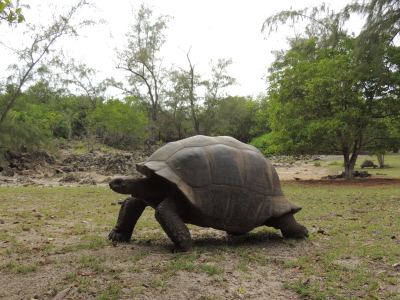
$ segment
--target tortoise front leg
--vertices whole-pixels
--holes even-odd
[[[191,243],[191,238],[189,230],[176,211],[176,208],[173,197],[168,197],[157,206],[155,214],[155,217],[165,232],[175,245],[171,252],[184,252],[190,249]]]
[[[128,197],[122,204],[119,214],[116,226],[109,234],[109,239],[115,242],[129,242],[133,232],[135,225],[145,209],[147,205],[145,202],[138,198],[132,197]]]
[[[280,229],[284,237],[295,238],[304,238],[309,236],[308,234],[308,230],[302,225],[297,222],[294,217],[292,213],[287,213],[279,217],[275,217],[271,218],[265,222],[265,225],[268,226],[273,227],[277,229]]]

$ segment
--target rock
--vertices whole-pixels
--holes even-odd
[[[321,177],[321,179],[332,179],[345,178],[346,176],[346,175],[345,171],[339,171],[338,174],[333,175],[329,175],[325,177]],[[364,178],[372,176],[372,174],[369,174],[368,171],[355,171],[354,173],[356,178],[357,177]]]
[[[61,182],[79,182],[80,180],[78,176],[73,173],[69,173],[63,177],[60,181]]]
[[[97,185],[97,181],[92,178],[85,178],[87,179],[83,179],[78,182],[81,184],[92,185],[96,186]]]
[[[72,172],[73,172],[73,170],[70,166],[66,166],[61,168],[62,171],[67,173]]]
[[[61,156],[56,159],[45,152],[36,152],[32,154],[8,151],[4,156],[4,163],[0,167],[0,175],[9,177],[20,178],[32,178],[36,177],[39,181],[35,185],[43,185],[48,186],[52,180],[59,182],[55,186],[65,184],[67,182],[82,185],[97,185],[101,183],[103,185],[109,183],[115,175],[142,177],[136,170],[136,163],[144,161],[158,148],[154,147],[150,150],[146,149],[140,149],[132,151],[95,151],[84,153],[77,153],[73,151],[65,150],[60,151]],[[0,180],[2,184],[16,184],[17,186],[25,184],[35,184],[30,182]],[[104,176],[109,177],[104,180]],[[45,179],[44,183],[40,181]],[[93,177],[89,176],[93,173]]]
[[[9,167],[5,167],[2,172],[1,174],[4,176],[9,177],[13,177],[14,175],[14,171],[13,169]]]

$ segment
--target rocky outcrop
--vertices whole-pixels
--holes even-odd
[[[22,178],[30,178],[35,182],[42,180],[55,181],[63,185],[79,184],[80,185],[96,185],[99,183],[107,183],[115,176],[142,176],[136,169],[136,163],[144,162],[157,148],[131,151],[95,151],[83,153],[77,153],[73,151],[61,150],[61,154],[58,159],[44,152],[38,152],[31,154],[24,153],[6,152],[0,172],[4,178],[0,178],[0,184],[11,184],[20,185]],[[7,181],[5,177],[10,178]]]

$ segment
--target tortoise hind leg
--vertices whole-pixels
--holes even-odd
[[[165,232],[175,245],[171,252],[184,252],[190,249],[191,243],[191,238],[190,233],[187,227],[178,214],[175,205],[173,197],[168,197],[156,207],[155,217]]]
[[[292,213],[287,213],[279,217],[275,217],[271,218],[264,223],[264,225],[276,228],[276,229],[280,229],[284,237],[295,238],[304,238],[309,236],[308,231],[305,227],[297,222],[294,217]]]
[[[128,197],[122,204],[120,210],[117,223],[114,229],[110,232],[109,236],[108,236],[110,240],[117,242],[129,242],[138,219],[139,219],[147,205],[145,202],[138,198],[132,197]]]

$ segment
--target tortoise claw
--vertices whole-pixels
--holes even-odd
[[[114,229],[110,232],[108,238],[114,242],[123,243],[128,243],[130,239],[130,237],[128,235],[121,232],[119,232]]]

